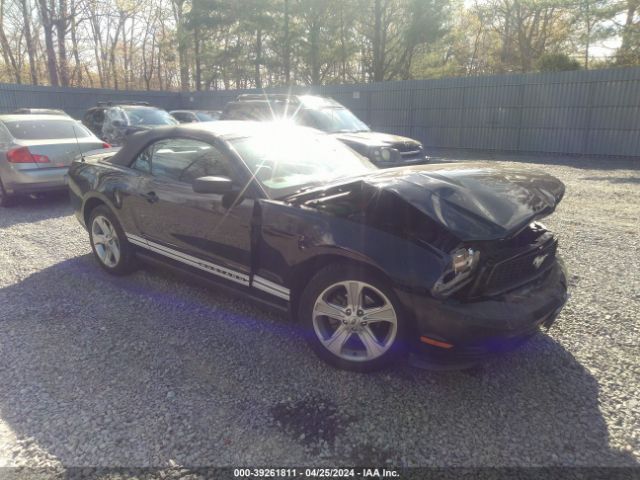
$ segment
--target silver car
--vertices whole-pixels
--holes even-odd
[[[69,117],[69,115],[64,111],[60,109],[46,108],[19,108],[10,113],[15,114],[32,114],[30,115],[37,114],[56,115],[60,115]]]
[[[213,121],[219,120],[222,111],[216,110],[174,110],[169,112],[178,122],[183,123],[191,123]]]
[[[65,176],[69,166],[75,157],[82,153],[96,149],[109,148],[109,145],[100,140],[81,124],[72,118],[58,115],[9,114],[0,116],[0,206],[8,206],[14,203],[17,195],[65,189]]]

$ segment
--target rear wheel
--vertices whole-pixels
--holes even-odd
[[[3,184],[1,178],[0,181],[0,207],[9,207],[15,205],[16,201],[16,199],[14,195],[9,195],[6,191]]]
[[[399,302],[387,281],[375,272],[366,268],[348,267],[334,265],[323,269],[314,276],[302,295],[300,306],[300,315],[307,328],[308,339],[311,346],[319,357],[336,367],[356,371],[374,371],[385,367],[397,360],[402,351],[404,332],[403,318]]]
[[[118,275],[123,275],[130,272],[134,269],[135,255],[133,247],[127,240],[124,232],[117,219],[108,207],[104,206],[100,206],[91,211],[89,226],[89,232],[92,249],[101,267],[111,274]]]

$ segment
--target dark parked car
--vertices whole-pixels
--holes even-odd
[[[416,354],[430,354],[430,360],[470,362],[515,346],[555,320],[567,297],[565,271],[556,253],[557,239],[536,220],[552,213],[565,192],[562,182],[544,173],[461,164],[430,165],[380,170],[333,137],[313,129],[256,122],[230,122],[223,121],[160,128],[131,137],[120,151],[97,154],[73,165],[68,176],[72,203],[79,221],[87,228],[94,255],[108,273],[119,275],[131,271],[135,258],[158,261],[199,274],[218,285],[287,311],[305,327],[310,344],[320,357],[337,367],[366,371],[384,366],[406,351]]]
[[[95,134],[113,146],[118,146],[122,144],[127,136],[133,133],[167,125],[174,125],[178,123],[169,113],[164,110],[151,106],[145,102],[98,102],[97,106],[88,110],[83,118],[82,123],[86,126]]]
[[[226,120],[246,120],[269,121],[286,119],[291,120],[300,125],[312,127],[331,134],[380,167],[394,167],[402,165],[421,164],[428,161],[420,142],[406,137],[373,131],[349,110],[331,98],[307,95],[257,94],[247,94],[238,96],[236,101],[227,104],[220,119]]]
[[[214,121],[219,119],[222,112],[217,110],[175,110],[168,112],[180,123],[190,123],[199,122]]]
[[[10,114],[0,116],[0,206],[11,206],[20,194],[32,194],[66,189],[65,176],[72,161],[75,157],[88,151],[110,147],[96,137],[82,125],[68,116],[56,115]]]

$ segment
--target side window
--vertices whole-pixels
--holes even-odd
[[[104,110],[102,109],[97,109],[93,114],[92,120],[95,125],[98,126],[102,125],[104,121]]]
[[[146,149],[136,158],[133,167],[138,170],[151,173],[154,177],[164,180],[171,180],[190,184],[197,178],[205,176],[218,176],[233,177],[229,159],[215,147],[207,143],[189,139],[174,138],[157,142]]]
[[[172,114],[173,117],[181,123],[184,123],[190,121],[186,113],[180,112],[176,112]]]
[[[306,110],[301,110],[296,117],[298,124],[314,128],[320,128],[320,126],[310,112]]]
[[[117,107],[107,109],[104,113],[104,119],[105,123],[111,123],[116,120],[118,120],[127,123],[127,120],[121,108]]]
[[[91,128],[93,128],[93,122],[94,112],[92,111],[88,111],[83,117],[83,123]]]
[[[246,111],[243,105],[237,104],[233,104],[229,106],[229,107],[225,117],[226,119],[237,120],[243,120],[247,119]]]
[[[182,116],[181,121],[185,123],[192,123],[197,121],[197,120],[194,114],[189,112],[185,113],[183,113]]]
[[[270,117],[269,112],[270,112],[269,107],[265,104],[256,104],[252,109],[249,115],[250,115],[251,119],[260,120],[260,121],[269,120]]]
[[[159,144],[157,143],[151,145],[143,150],[136,158],[131,167],[132,168],[139,171],[150,174],[151,172],[151,160],[155,146]]]

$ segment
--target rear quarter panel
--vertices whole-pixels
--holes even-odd
[[[111,164],[100,159],[105,156],[100,154],[97,158],[91,158],[84,161],[75,161],[69,169],[69,187],[71,202],[78,220],[86,227],[85,221],[90,209],[99,203],[104,203],[113,211],[118,218],[125,231],[130,232],[135,232],[135,225],[129,209],[126,208],[130,202],[131,196],[135,194],[139,178],[136,172],[130,169]]]

